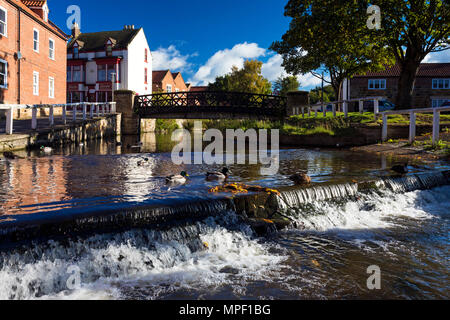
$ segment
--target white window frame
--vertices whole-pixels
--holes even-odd
[[[172,85],[168,84],[167,86],[166,84],[166,92],[168,93],[172,93]]]
[[[49,77],[49,98],[50,98],[54,99],[55,97],[55,81],[54,77]]]
[[[432,80],[432,89],[437,90],[445,90],[450,89],[450,78],[438,78]],[[440,86],[442,82],[442,89]]]
[[[33,29],[33,50],[38,53],[39,53],[40,41],[40,34],[38,29],[34,28]],[[35,34],[36,31],[37,35],[37,40],[34,38]],[[35,49],[35,43],[37,43],[37,49]]]
[[[33,74],[33,95],[35,96],[39,96],[39,72],[34,71]],[[35,82],[35,79],[37,79],[37,82]]]
[[[0,59],[0,63],[4,63],[5,65],[5,72],[4,76],[5,82],[4,84],[0,84],[0,88],[7,88],[8,86],[8,80],[7,76],[8,72],[8,62],[4,60]]]
[[[368,82],[368,89],[371,90],[386,90],[387,86],[387,82],[386,79],[369,79]],[[377,83],[379,84],[379,88],[375,88],[375,84]]]
[[[55,46],[56,44],[54,40],[55,39],[49,38],[49,57],[51,60],[55,60],[55,53],[56,49]],[[50,43],[53,43],[53,49],[50,48]]]
[[[0,33],[1,36],[7,37],[8,31],[8,27],[7,29],[8,21],[7,23],[8,17],[8,13],[7,9],[1,6],[0,5],[0,10],[4,11],[5,13],[5,21],[3,22],[4,24],[4,29],[5,27],[4,33]]]
[[[432,97],[432,107],[435,108],[441,107],[444,102],[450,101],[450,97]]]

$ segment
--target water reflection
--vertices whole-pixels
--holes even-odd
[[[0,214],[6,218],[13,215],[22,215],[40,212],[58,211],[76,213],[86,209],[90,211],[112,209],[120,205],[151,204],[166,204],[179,200],[218,197],[208,193],[212,183],[205,181],[205,172],[220,169],[221,166],[195,165],[175,165],[171,160],[171,151],[177,141],[173,142],[170,135],[147,134],[140,137],[127,136],[122,138],[121,145],[114,141],[94,141],[81,145],[73,145],[55,149],[52,155],[45,155],[38,151],[24,152],[17,154],[24,159],[8,161],[0,160]],[[230,181],[254,184],[275,188],[292,185],[288,177],[299,170],[307,170],[312,177],[315,184],[348,182],[354,180],[361,181],[391,174],[384,168],[388,168],[395,162],[395,158],[388,158],[345,151],[323,150],[285,149],[280,151],[279,161],[280,167],[278,174],[271,176],[260,176],[261,165],[234,165],[230,167],[233,173]],[[173,188],[166,185],[164,177],[179,173],[186,170],[191,177],[186,185]],[[129,148],[142,142],[142,148]],[[142,165],[137,164],[142,160]]]

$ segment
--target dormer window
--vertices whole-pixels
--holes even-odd
[[[111,56],[112,56],[113,47],[114,41],[113,39],[109,38],[106,43],[105,45],[106,47],[106,56],[110,57]]]
[[[75,42],[74,46],[73,44],[73,57],[74,59],[78,59],[79,57],[79,48],[78,43]]]

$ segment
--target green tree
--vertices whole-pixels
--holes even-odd
[[[282,40],[273,43],[270,48],[283,56],[283,66],[287,72],[295,75],[311,73],[322,80],[322,75],[315,71],[321,69],[328,74],[323,80],[332,86],[336,96],[339,97],[343,81],[359,73],[382,70],[386,64],[393,64],[393,60],[384,47],[378,41],[379,34],[368,32],[366,8],[365,1],[333,0],[290,0],[285,9],[285,15],[292,18],[289,30],[283,35]]]
[[[287,77],[280,76],[274,83],[273,87],[274,91],[275,92],[276,92],[281,96],[286,96],[288,92],[293,91],[297,91],[301,85],[296,76],[285,76]]]
[[[379,0],[375,3],[381,8],[381,30],[369,28],[367,24],[369,16],[366,11],[374,2],[369,0],[289,0],[284,14],[292,18],[290,28],[279,42],[273,44],[272,49],[282,54],[286,71],[295,74],[312,72],[315,76],[320,77],[315,71],[322,68],[327,71],[330,79],[326,82],[331,84],[337,96],[344,79],[370,71],[378,71],[397,62],[401,71],[398,94],[395,102],[398,108],[411,108],[412,93],[419,65],[429,53],[449,49],[449,38],[450,0]]]
[[[398,93],[395,103],[398,108],[405,109],[418,106],[412,106],[412,95],[414,88],[416,78],[420,65],[427,55],[431,53],[450,49],[450,1],[446,0],[378,0],[377,5],[381,7],[382,20],[381,29],[379,32],[382,36],[380,43],[386,46],[395,59],[400,68],[401,73],[398,85]]]
[[[210,90],[215,91],[245,92],[259,94],[271,94],[272,90],[270,81],[263,77],[261,73],[263,62],[256,60],[245,60],[243,69],[240,69],[235,66],[232,67],[231,73],[216,78],[215,82],[209,84]]]
[[[325,86],[324,89],[324,95],[323,93],[324,101],[322,102],[331,102],[336,101],[338,100],[336,96],[332,87],[333,86]],[[321,102],[322,96],[322,88],[320,87],[315,87],[317,88],[311,90],[310,93],[310,100],[311,104],[316,104],[320,102]]]

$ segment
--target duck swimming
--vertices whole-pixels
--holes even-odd
[[[207,181],[222,181],[227,180],[231,172],[228,168],[223,168],[221,172],[211,172],[207,173],[206,178]]]
[[[403,174],[402,175],[409,173],[408,164],[403,164],[405,165],[397,165],[393,167],[392,168],[391,170],[399,174]]]
[[[291,176],[289,179],[295,183],[297,185],[306,185],[311,184],[312,180],[311,179],[307,174],[306,172],[301,172]]]
[[[47,154],[52,152],[53,150],[53,149],[49,147],[45,147],[43,146],[39,149],[45,153],[47,153]]]
[[[171,184],[185,184],[187,181],[187,177],[189,177],[189,175],[184,171],[179,175],[174,175],[167,177],[166,178],[166,183]]]

